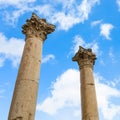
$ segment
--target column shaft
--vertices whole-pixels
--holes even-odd
[[[36,107],[36,102],[38,89],[38,85],[40,70],[41,57],[42,51],[42,46],[43,40],[41,40],[34,36],[31,36],[26,38],[26,43],[24,49],[18,74],[15,88],[13,98],[11,105],[9,116],[8,120],[34,120],[35,111]]]
[[[82,120],[98,120],[98,111],[96,97],[95,87],[93,73],[91,68],[89,67],[85,67],[81,68],[80,72],[81,88],[81,99],[82,115]]]

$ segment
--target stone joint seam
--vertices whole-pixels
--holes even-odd
[[[28,79],[20,79],[20,81],[24,81],[22,80],[26,81],[26,80],[28,81],[32,81],[37,83],[38,85],[39,81],[38,83],[39,79],[38,80]]]

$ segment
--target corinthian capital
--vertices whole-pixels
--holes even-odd
[[[26,25],[25,23],[22,27],[23,31],[22,29],[23,34],[27,35],[25,36],[30,35],[36,35],[34,36],[39,37],[43,39],[44,41],[46,39],[47,35],[48,34],[49,34],[55,30],[55,26],[46,22],[46,20],[44,19],[39,18],[35,13],[33,13],[31,18],[26,20]]]
[[[78,51],[72,59],[73,61],[77,61],[80,67],[80,68],[88,66],[92,68],[93,68],[94,63],[95,63],[96,56],[93,52],[92,54],[92,49],[86,49],[80,46]]]

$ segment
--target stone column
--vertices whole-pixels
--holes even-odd
[[[10,109],[8,120],[34,120],[35,112],[36,108],[36,104],[38,88],[39,76],[40,72],[40,68],[42,52],[42,46],[48,34],[54,31],[55,30],[55,26],[47,23],[45,19],[40,19],[37,15],[33,13],[31,19],[27,20],[26,19],[26,24],[22,26],[23,30],[22,32],[26,35],[26,41],[23,53],[19,70],[15,86],[13,97]]]
[[[72,60],[75,61],[77,61],[80,69],[80,74],[81,90],[81,100],[82,116],[82,120],[99,120],[98,110],[96,96],[95,86],[94,82],[93,71],[93,66],[95,62],[96,56],[96,55],[92,53],[92,49],[85,49],[81,47],[79,47],[79,49],[75,56],[74,56]]]

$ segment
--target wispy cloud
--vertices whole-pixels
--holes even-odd
[[[25,13],[32,12],[30,13],[34,12],[32,11],[37,12],[38,15],[41,15],[47,18],[50,18],[47,20],[51,21],[50,20],[52,16],[52,13],[54,13],[54,7],[53,9],[52,5],[48,4],[43,5],[39,5],[35,6],[35,5],[31,3],[30,5],[26,3],[26,4],[18,6],[20,7],[12,8],[15,10],[11,11],[7,11],[7,10],[2,11],[2,13],[4,17],[4,19],[3,17],[4,21],[8,23],[8,24],[13,26],[14,28],[15,26],[18,21],[20,16],[24,15]]]
[[[97,21],[93,21],[91,24],[92,27],[96,26],[102,23],[102,20],[95,20]]]
[[[81,46],[87,48],[92,48],[93,52],[98,55],[100,55],[100,50],[98,53],[99,48],[98,43],[94,41],[90,43],[86,43],[84,39],[83,41],[83,39],[80,35],[76,35],[74,38],[73,42],[72,51],[74,53],[76,53],[78,50],[80,45]]]
[[[112,86],[117,88],[119,86],[120,82],[120,77],[116,78],[110,82],[108,82],[108,85]]]
[[[64,73],[60,75],[52,85],[51,92],[50,96],[46,97],[46,98],[44,101],[37,105],[37,109],[38,111],[42,111],[50,115],[54,115],[54,116],[58,115],[58,111],[63,110],[67,107],[74,111],[71,113],[75,113],[74,116],[78,115],[80,119],[81,116],[80,115],[80,81],[79,71],[74,69],[69,69],[64,72]],[[118,103],[117,105],[114,101],[110,101],[117,98],[120,98],[120,91],[117,89],[113,87],[106,84],[105,83],[104,81],[108,81],[100,75],[99,74],[95,74],[95,78],[96,88],[98,103],[99,111],[102,115],[104,118],[104,120],[113,120],[116,116],[120,117],[119,112],[120,108],[120,104]],[[70,117],[74,114],[69,114],[69,118]]]
[[[111,57],[112,63],[115,63],[116,62],[115,57],[113,51],[112,47],[111,49],[110,47],[109,54],[110,59]]]
[[[45,63],[51,60],[54,60],[55,58],[55,56],[53,54],[50,54],[46,55],[46,56],[42,58],[42,63]]]
[[[74,37],[72,49],[75,54],[78,50],[79,48],[79,46],[84,46],[85,44],[85,42],[81,36],[77,35]]]
[[[101,24],[100,29],[100,35],[104,37],[108,40],[111,40],[110,35],[111,30],[115,27],[111,24],[107,23],[105,24]]]
[[[16,1],[11,0],[7,0],[3,1],[5,0],[0,0],[0,6],[7,6],[11,5],[9,6],[19,7],[21,5],[35,2],[37,0],[29,0],[25,1],[27,0],[21,0],[23,1],[19,0],[14,0]],[[17,6],[14,6],[15,5]]]
[[[19,17],[27,12],[29,12],[36,11],[39,15],[43,15],[43,16],[47,17],[50,22],[58,25],[58,28],[64,30],[68,30],[76,24],[79,23],[81,23],[88,19],[88,17],[92,9],[95,5],[99,3],[99,0],[82,0],[81,3],[76,0],[57,1],[55,0],[54,1],[52,0],[45,2],[44,2],[42,6],[40,5],[35,5],[36,0],[35,2],[35,0],[24,1],[26,0],[20,1],[21,0],[14,1],[9,0],[5,1],[1,1],[1,6],[9,6],[13,7],[13,12],[4,10],[4,7],[1,8],[3,14],[5,18],[9,23],[13,25],[18,19]],[[57,8],[59,7],[60,9]]]
[[[119,12],[120,10],[120,0],[116,0],[116,2],[118,6]]]
[[[9,24],[13,26],[15,26],[20,16],[22,16],[24,14],[26,13],[24,12],[33,11],[32,9],[32,5],[33,7],[34,3],[36,0],[27,0],[29,1],[24,0],[20,1],[22,0],[17,0],[11,1],[13,0],[9,0],[3,1],[5,0],[0,0],[0,12],[2,16],[3,14],[3,20]],[[12,11],[11,9],[12,7]]]
[[[3,93],[5,92],[5,89],[1,89],[0,92],[0,98],[3,98],[4,97]]]
[[[4,64],[4,63],[6,60],[10,60],[11,61],[13,66],[15,66],[19,63],[22,53],[24,45],[24,40],[15,38],[12,38],[8,39],[4,34],[0,33],[0,64],[1,68]]]

